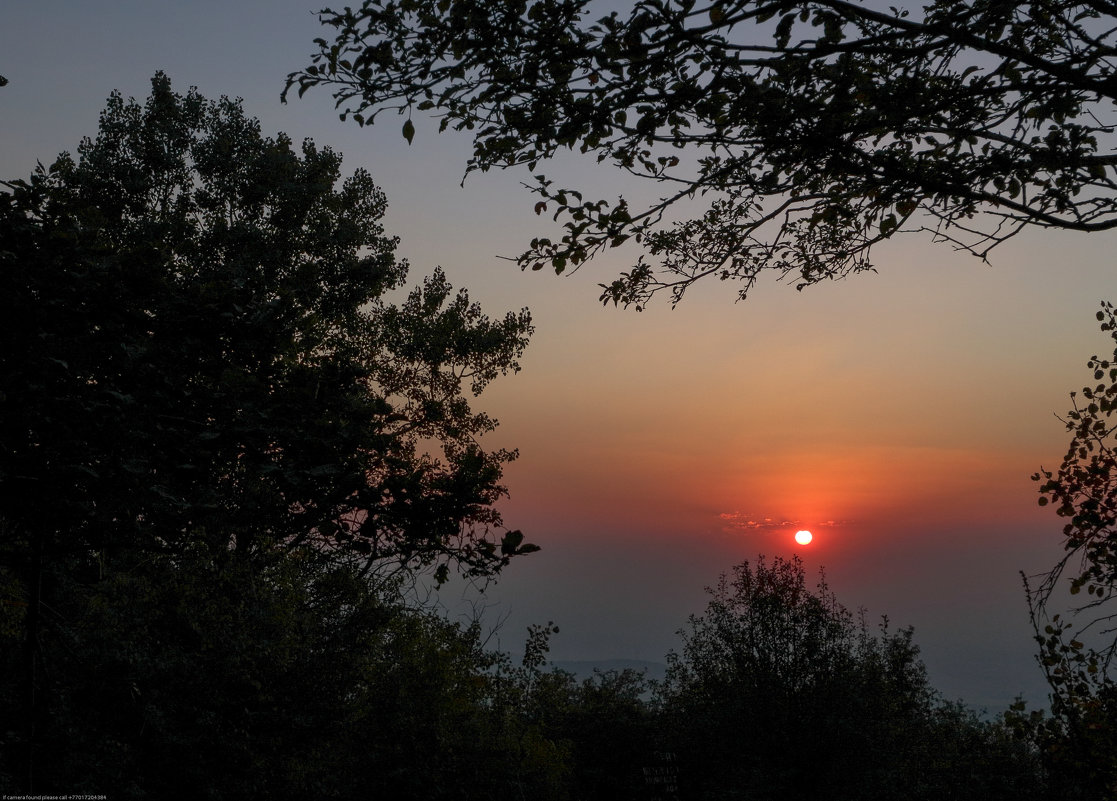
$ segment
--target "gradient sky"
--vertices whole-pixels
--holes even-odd
[[[876,251],[874,274],[796,292],[790,284],[763,282],[746,303],[735,303],[732,285],[700,284],[675,311],[660,303],[642,314],[601,307],[597,287],[627,265],[616,251],[570,277],[521,272],[497,255],[514,256],[547,228],[515,173],[475,175],[459,187],[470,143],[421,117],[410,148],[392,116],[368,130],[338,121],[325,91],[280,105],[284,75],[307,63],[313,38],[323,34],[305,0],[6,0],[0,10],[0,71],[11,83],[0,91],[0,178],[23,177],[96,131],[98,113],[111,89],[145,99],[153,72],[164,69],[180,92],[195,84],[206,97],[239,96],[269,135],[283,129],[297,141],[308,136],[345,154],[347,170],[366,166],[390,198],[386,229],[399,237],[416,279],[439,264],[494,316],[528,305],[537,328],[520,374],[497,381],[478,404],[501,420],[490,446],[519,447],[522,456],[507,472],[506,522],[543,546],[543,552],[516,562],[484,598],[469,597],[503,623],[495,641],[515,649],[528,623],[553,620],[562,628],[551,644],[554,659],[665,658],[688,614],[702,611],[705,587],[740,560],[799,553],[812,572],[822,564],[842,603],[914,628],[933,682],[948,695],[998,710],[1020,692],[1042,701],[1043,681],[1034,663],[1019,571],[1038,572],[1060,556],[1060,521],[1037,506],[1032,471],[1059,463],[1068,437],[1054,414],[1067,410],[1069,392],[1089,380],[1086,358],[1112,346],[1093,320],[1098,301],[1116,296],[1111,270],[1114,236],[1030,232],[996,250],[990,266],[913,236]],[[567,183],[631,197],[648,190],[586,163],[567,160],[540,168]],[[815,543],[799,548],[790,538],[796,527],[814,528]]]

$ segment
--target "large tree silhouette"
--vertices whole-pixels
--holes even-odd
[[[163,552],[191,546],[242,553],[312,544],[371,569],[392,561],[413,564],[456,562],[475,573],[491,573],[524,548],[521,539],[492,537],[501,520],[491,505],[500,495],[501,466],[513,453],[483,451],[477,439],[495,424],[467,402],[495,376],[514,369],[531,328],[527,311],[492,322],[437,270],[398,305],[385,300],[387,291],[403,286],[408,266],[394,258],[395,241],[380,226],[386,198],[362,170],[339,185],[341,157],[306,140],[298,150],[285,136],[264,137],[235,101],[174,93],[166,76],[156,75],[146,106],[112,95],[95,138],[1,195],[3,349],[2,515],[16,535],[60,547],[108,553],[128,546]]]
[[[151,753],[201,747],[201,729],[181,729],[189,715],[212,716],[215,760],[241,753],[230,743],[246,731],[262,731],[258,711],[235,700],[277,693],[298,668],[292,631],[304,630],[306,656],[336,655],[373,637],[367,617],[347,636],[354,609],[372,603],[391,580],[429,567],[440,582],[455,568],[473,577],[494,575],[514,557],[535,550],[520,531],[506,531],[493,504],[502,495],[501,468],[515,453],[485,450],[479,440],[496,422],[471,408],[470,396],[516,365],[532,328],[527,310],[492,321],[438,270],[397,303],[387,293],[405,287],[407,269],[380,225],[386,199],[363,170],[340,181],[341,156],[308,140],[297,149],[286,136],[266,137],[236,101],[175,93],[167,76],[156,74],[145,105],[112,94],[95,137],[0,194],[0,577],[5,595],[0,628],[6,674],[4,708],[23,724],[5,737],[5,765],[28,791],[70,750],[77,765],[94,748],[102,778]],[[328,588],[355,578],[373,596],[345,602]],[[355,667],[333,698],[341,699],[367,678]],[[200,754],[197,776],[212,771]],[[210,658],[223,641],[227,655]]]

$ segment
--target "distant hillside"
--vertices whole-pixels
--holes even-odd
[[[548,664],[553,667],[574,674],[579,680],[592,677],[595,670],[602,671],[621,671],[628,669],[645,672],[646,678],[658,681],[666,677],[666,668],[664,663],[643,660],[627,659],[613,659],[609,660],[560,661],[553,661]]]

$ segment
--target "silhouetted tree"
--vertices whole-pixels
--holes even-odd
[[[1117,352],[1110,359],[1093,355],[1088,362],[1094,383],[1071,396],[1074,404],[1064,421],[1072,437],[1061,466],[1055,472],[1042,470],[1032,478],[1040,484],[1040,506],[1054,505],[1059,516],[1068,519],[1063,528],[1065,556],[1044,578],[1037,590],[1036,602],[1045,604],[1061,579],[1068,579],[1070,594],[1087,596],[1079,611],[1090,611],[1090,627],[1108,624],[1117,614],[1111,607],[1117,595],[1117,430],[1112,420],[1117,408]],[[1117,314],[1112,303],[1104,302],[1097,316],[1101,329],[1117,341]],[[1107,643],[1103,653],[1107,665],[1117,653],[1117,639]]]
[[[243,605],[222,588],[243,580],[250,595],[286,569],[283,555],[378,582],[430,566],[440,582],[454,565],[468,575],[493,575],[514,556],[535,550],[519,531],[505,532],[493,503],[502,495],[501,468],[515,453],[483,450],[477,439],[496,424],[467,401],[499,374],[515,369],[532,327],[526,310],[493,322],[437,271],[396,304],[386,294],[404,286],[407,269],[380,225],[386,199],[366,172],[358,171],[339,185],[341,157],[308,141],[296,150],[286,136],[265,137],[236,101],[173,93],[167,76],[156,74],[145,106],[112,94],[95,137],[0,195],[0,567],[5,592],[6,704],[13,713],[13,682],[21,682],[22,728],[4,742],[25,752],[7,767],[29,788],[47,746],[64,749],[77,729],[67,711],[82,680],[113,675],[114,690],[101,687],[140,732],[159,730],[151,715],[171,714],[145,701],[160,693],[158,673],[139,664],[170,648],[184,671],[207,635],[188,648],[191,626],[222,628],[185,617],[176,629],[161,584],[199,581],[198,608]],[[145,647],[116,637],[107,619],[96,625],[98,603],[135,620],[135,632],[149,632]],[[273,639],[240,642],[253,666],[273,660]],[[120,670],[85,674],[86,656],[107,648]],[[262,629],[281,624],[264,600]],[[211,688],[227,704],[239,691]],[[142,609],[121,612],[130,592]]]
[[[524,548],[522,541],[485,539],[500,518],[490,505],[500,494],[500,466],[514,454],[482,451],[475,440],[495,423],[470,409],[464,390],[479,393],[495,375],[514,369],[531,327],[526,311],[493,323],[437,272],[398,306],[384,301],[386,291],[402,286],[407,270],[379,223],[386,201],[367,173],[359,170],[337,189],[341,157],[308,141],[296,153],[287,137],[266,138],[234,101],[174,94],[166,77],[157,74],[146,107],[112,95],[96,138],[83,141],[77,161],[66,155],[1,196],[3,354],[3,517],[18,530],[108,553],[125,545],[169,551],[189,543],[241,552],[314,543],[367,565],[456,561],[472,572],[490,573]]]
[[[664,736],[670,750],[678,753],[681,796],[687,799],[835,799],[890,798],[937,799],[954,797],[1025,798],[1039,791],[1038,774],[1027,746],[994,724],[983,724],[954,706],[942,705],[929,683],[910,629],[890,633],[885,622],[876,637],[838,602],[822,578],[813,592],[808,586],[801,561],[776,559],[770,565],[762,558],[754,565],[742,563],[713,590],[705,614],[691,618],[681,653],[670,655],[668,676],[662,691]]]
[[[737,281],[742,298],[766,269],[806,285],[872,268],[871,248],[902,231],[919,230],[981,257],[1028,225],[1094,232],[1117,227],[1117,176],[1106,114],[1117,94],[1113,63],[1117,10],[1107,3],[935,0],[919,9],[904,4],[890,9],[844,0],[644,0],[592,20],[593,0],[504,1],[470,0],[365,0],[356,8],[321,12],[333,38],[320,38],[310,66],[289,76],[287,89],[330,86],[342,115],[367,125],[388,109],[408,115],[402,132],[410,142],[416,131],[413,113],[428,110],[440,118],[438,129],[468,130],[475,144],[468,170],[527,165],[531,171],[563,149],[575,150],[661,188],[662,198],[649,204],[586,197],[559,181],[535,174],[536,213],[551,212],[564,223],[561,239],[536,238],[518,261],[523,268],[573,269],[604,250],[633,239],[660,263],[639,262],[604,290],[602,300],[641,306],[661,290],[677,301],[694,281],[709,275]]]
[[[1040,728],[1040,737],[1062,783],[1082,794],[1117,792],[1117,680],[1114,675],[1117,644],[1114,602],[1117,597],[1117,431],[1112,419],[1117,409],[1117,348],[1110,359],[1093,355],[1087,363],[1095,383],[1071,395],[1074,404],[1063,422],[1073,437],[1058,471],[1042,470],[1032,478],[1040,483],[1040,505],[1054,505],[1059,516],[1068,519],[1063,528],[1065,555],[1028,596],[1041,659],[1051,691],[1051,716]],[[1071,595],[1086,597],[1068,618],[1048,608],[1063,579],[1067,580]],[[1117,311],[1106,301],[1097,315],[1101,328],[1117,341]]]

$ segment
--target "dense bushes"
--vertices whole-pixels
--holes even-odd
[[[766,562],[762,557],[756,564],[742,563],[715,587],[704,616],[691,618],[681,653],[671,655],[667,679],[661,691],[663,730],[669,749],[678,753],[682,799],[858,799],[1027,798],[1041,790],[1033,750],[998,724],[984,722],[957,706],[943,703],[929,683],[910,629],[890,631],[885,620],[876,634],[838,602],[821,577],[815,591],[809,588],[799,560]]]

